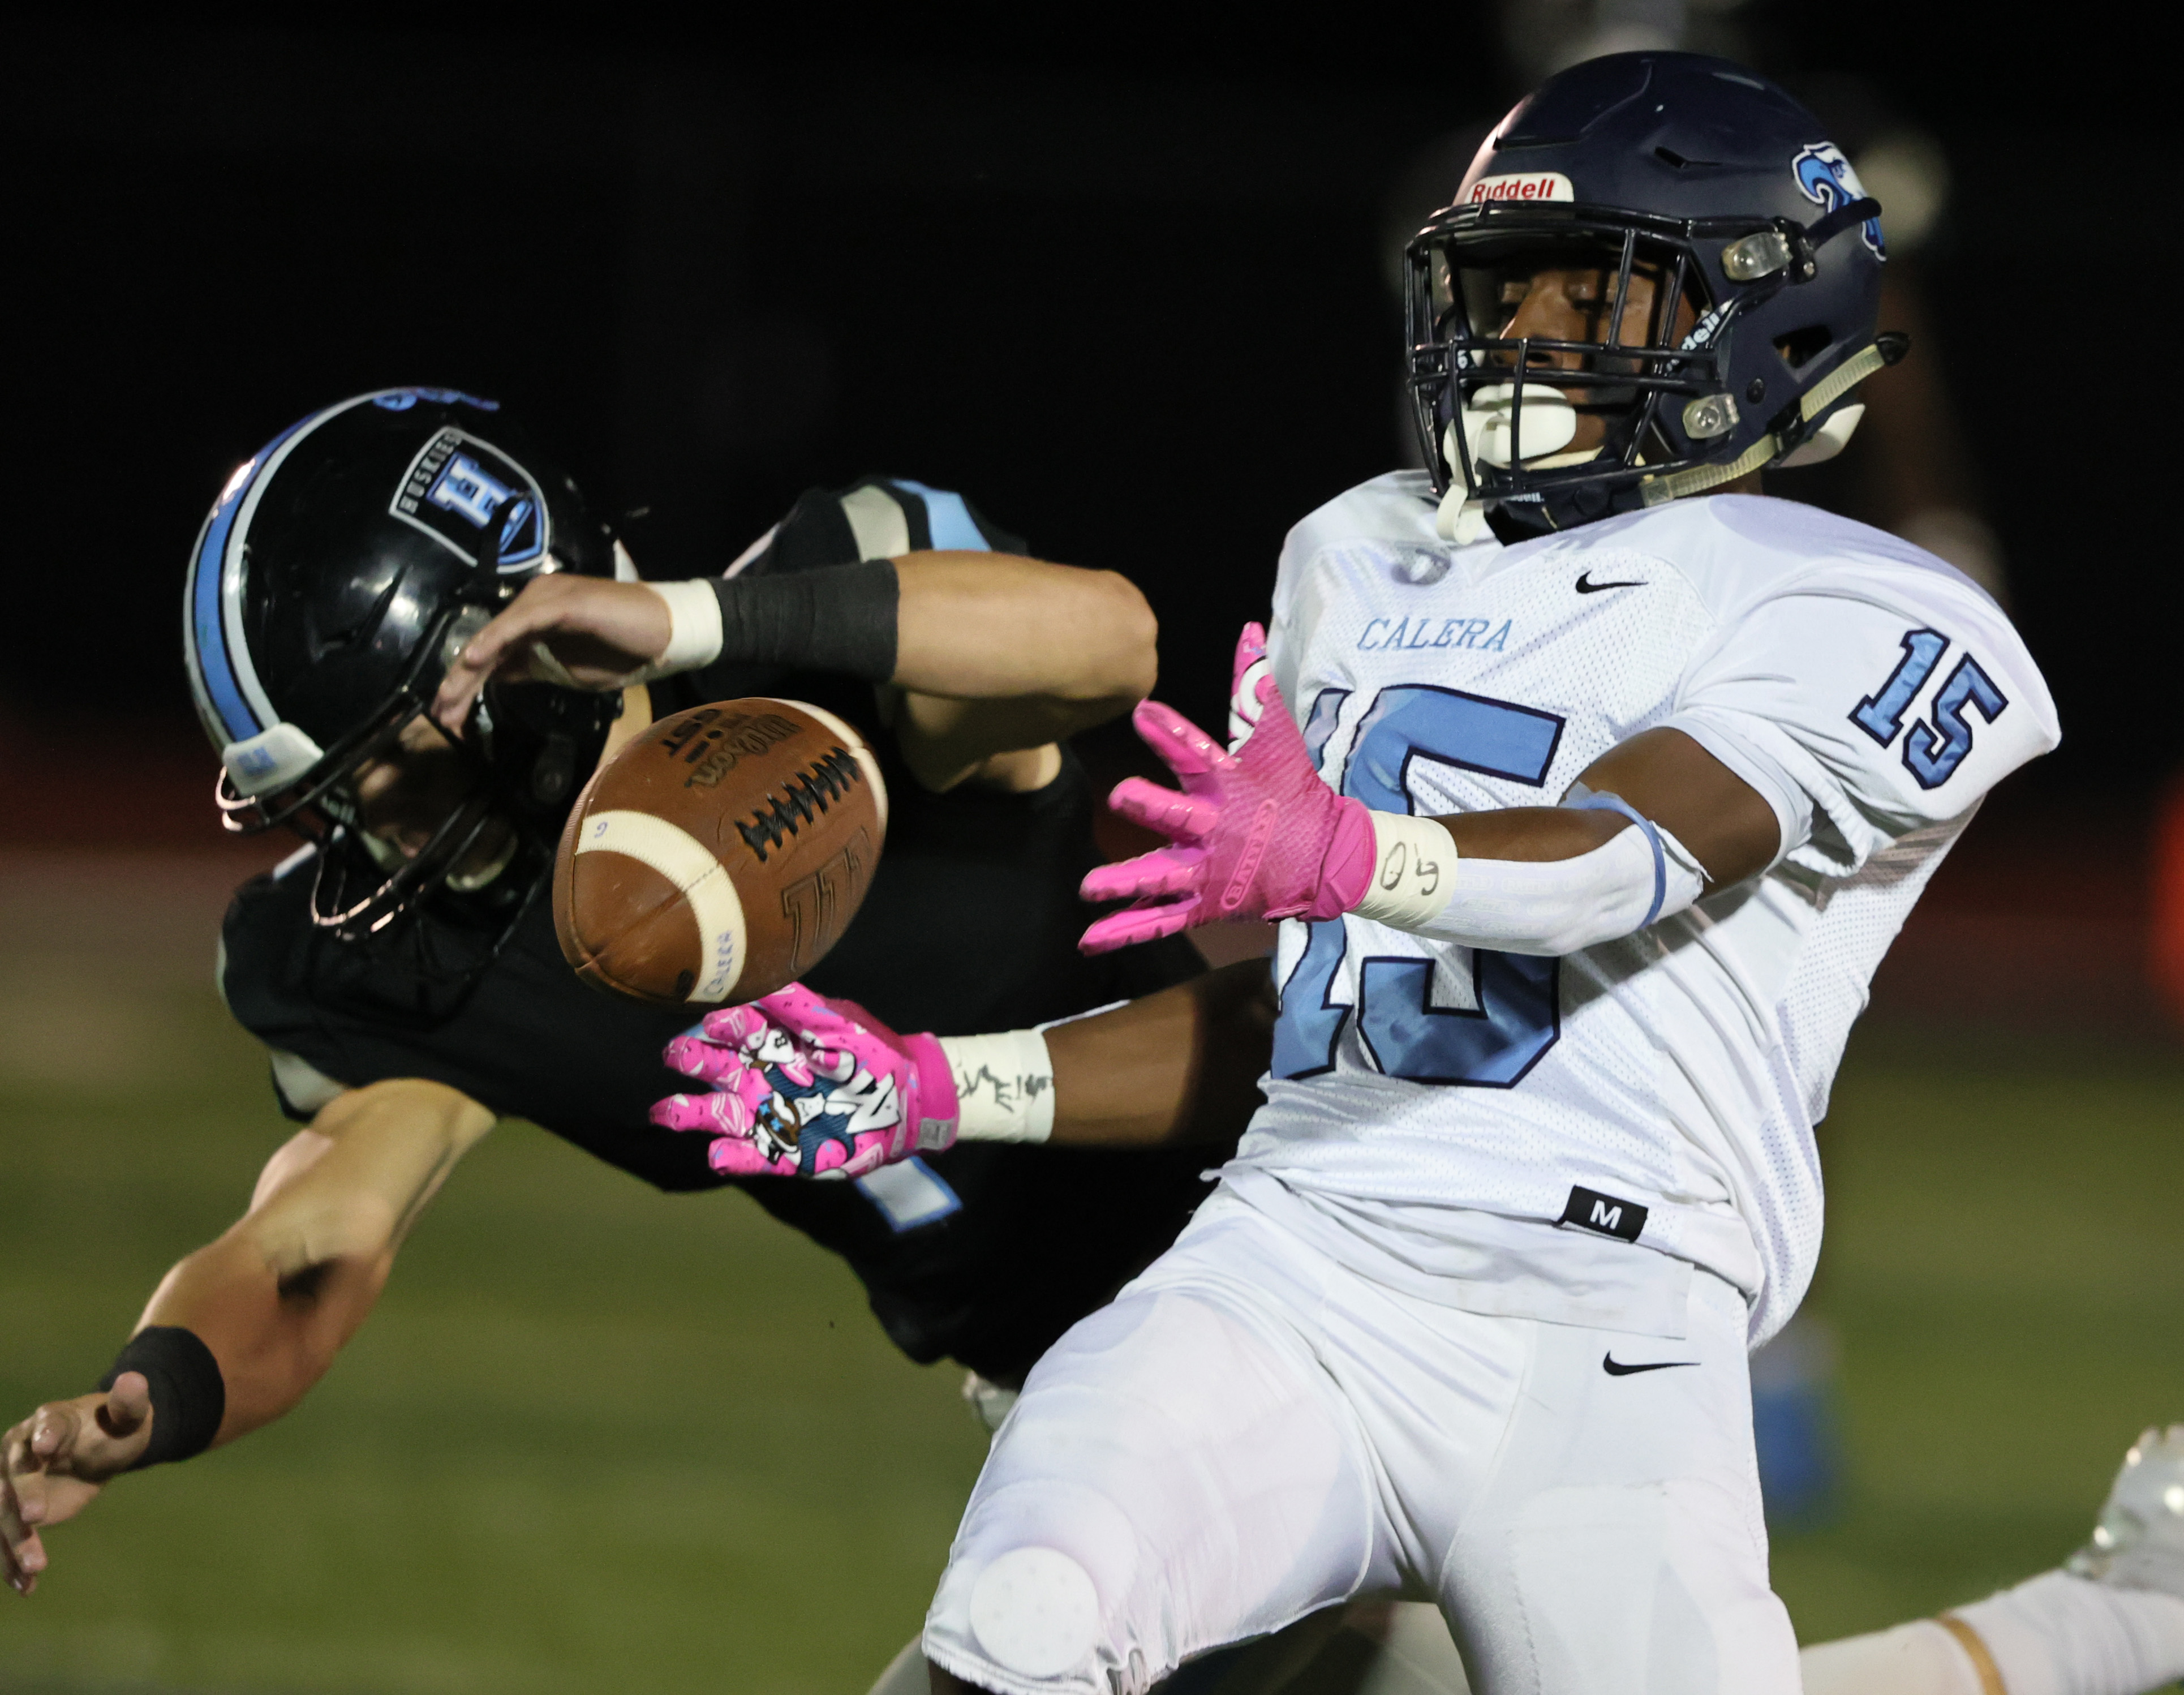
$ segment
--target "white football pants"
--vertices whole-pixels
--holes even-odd
[[[1000,1432],[969,1503],[922,1638],[927,1659],[1000,1695],[1140,1695],[1185,1660],[1361,1594],[1404,1594],[1437,1600],[1465,1653],[1479,1695],[1797,1695],[1797,1647],[1786,1611],[1771,1592],[1751,1432],[1743,1299],[1719,1279],[1696,1275],[1684,1341],[1462,1312],[1393,1292],[1323,1255],[1224,1191],[1208,1201],[1178,1244],[1109,1307],[1078,1323],[1040,1362]]]

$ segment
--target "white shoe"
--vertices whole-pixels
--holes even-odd
[[[2184,1599],[2184,1423],[2162,1429],[2148,1427],[2128,1452],[2089,1542],[2068,1559],[2067,1570],[2120,1587],[2155,1590]]]

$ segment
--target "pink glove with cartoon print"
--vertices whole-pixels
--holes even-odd
[[[1182,793],[1134,777],[1117,785],[1109,801],[1114,811],[1169,838],[1173,845],[1090,873],[1080,888],[1086,900],[1135,900],[1137,905],[1093,923],[1078,944],[1085,953],[1100,953],[1218,920],[1330,919],[1354,906],[1369,888],[1376,845],[1368,811],[1361,802],[1338,795],[1319,776],[1271,675],[1246,682],[1265,657],[1264,631],[1248,624],[1236,648],[1231,723],[1245,726],[1246,694],[1262,709],[1239,750],[1229,751],[1164,705],[1142,701],[1133,716],[1139,733],[1178,776]]]
[[[666,1129],[711,1134],[709,1164],[723,1175],[853,1179],[922,1151],[938,1151],[953,1144],[960,1116],[952,1069],[937,1040],[929,1034],[897,1035],[852,1001],[828,999],[795,983],[759,1001],[710,1013],[699,1028],[670,1040],[663,1057],[669,1067],[712,1085],[709,1094],[673,1096],[654,1104],[650,1119]]]

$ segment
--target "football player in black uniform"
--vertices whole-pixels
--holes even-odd
[[[118,1472],[184,1458],[280,1417],[300,1400],[371,1309],[404,1235],[457,1161],[504,1117],[523,1117],[665,1190],[720,1188],[704,1138],[655,1127],[647,1109],[681,1080],[661,1066],[662,1045],[705,1009],[659,1009],[592,991],[563,962],[542,888],[569,803],[599,758],[657,715],[758,693],[811,700],[859,728],[880,757],[892,800],[887,846],[861,912],[809,981],[905,1028],[963,1034],[1055,1019],[1153,990],[1202,997],[1201,966],[1184,945],[1089,959],[1078,951],[1077,883],[1095,861],[1092,793],[1064,737],[1124,710],[1153,683],[1155,622],[1123,577],[1034,561],[955,494],[898,479],[808,495],[717,579],[645,589],[627,551],[490,403],[439,389],[359,396],[304,419],[237,471],[208,518],[189,571],[185,639],[199,711],[223,760],[219,799],[232,828],[296,827],[310,839],[291,859],[240,889],[223,925],[220,982],[235,1017],[267,1045],[280,1107],[303,1127],[268,1163],[240,1222],[172,1268],[99,1390],[47,1403],[8,1432],[0,1488],[0,1569],[25,1594],[48,1560],[39,1532],[78,1512]],[[760,1205],[850,1261],[889,1335],[914,1361],[954,1358],[994,1386],[1014,1386],[1050,1342],[1169,1242],[1203,1193],[1204,1150],[1086,1151],[970,1143],[853,1183],[749,1182]],[[1253,1092],[1240,1068],[1207,1122],[1240,1128]]]

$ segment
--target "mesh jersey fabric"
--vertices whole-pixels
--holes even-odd
[[[660,1062],[663,1043],[695,1021],[692,1010],[651,1007],[587,989],[561,960],[546,900],[534,900],[507,945],[457,1004],[420,1017],[400,958],[332,941],[309,923],[309,863],[240,889],[223,926],[222,988],[235,1017],[268,1045],[349,1088],[396,1077],[446,1083],[503,1116],[526,1118],[618,1168],[671,1192],[724,1187],[705,1161],[705,1138],[659,1129],[645,1117],[651,1102],[686,1083]],[[834,951],[805,979],[820,992],[851,996],[895,1028],[959,1034],[1021,1027],[1153,991],[1203,969],[1186,943],[1088,960],[1074,946],[1084,921],[1074,887],[1096,859],[1089,779],[1066,747],[1061,776],[1030,795],[963,789],[939,796],[917,787],[878,725],[870,688],[838,677],[718,666],[653,685],[657,714],[738,694],[780,694],[825,705],[859,728],[879,754],[892,800],[889,839],[865,905]],[[891,1339],[920,1363],[950,1355],[996,1381],[1016,1382],[1054,1338],[1167,1246],[1206,1191],[1206,1149],[1142,1153],[986,1145],[926,1157],[961,1205],[944,1217],[902,1230],[855,1185],[753,1179],[741,1185],[770,1213],[850,1261]],[[849,561],[859,547],[835,495],[807,494],[747,568],[799,568]],[[907,490],[900,501],[914,543],[923,544],[925,491]]]
[[[1784,1323],[1810,1282],[1824,1202],[1813,1130],[1873,970],[1926,882],[1992,783],[2059,739],[2053,701],[2020,639],[1992,600],[1946,565],[1889,535],[1788,502],[1741,495],[1691,499],[1513,546],[1452,547],[1436,538],[1426,478],[1397,472],[1339,496],[1290,532],[1278,577],[1270,650],[1274,672],[1329,781],[1381,808],[1435,814],[1555,802],[1590,762],[1634,734],[1665,724],[1687,729],[1769,799],[1786,833],[1773,868],[1641,934],[1547,962],[1471,951],[1355,918],[1283,925],[1276,968],[1284,1002],[1268,1097],[1231,1169],[1267,1174],[1294,1192],[1407,1205],[1412,1226],[1430,1233],[1466,1209],[1557,1224],[1583,1190],[1627,1202],[1631,1240],[1713,1270],[1747,1292],[1756,1342]]]

